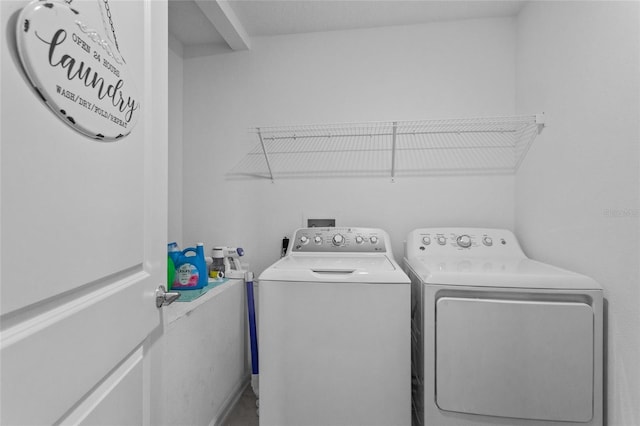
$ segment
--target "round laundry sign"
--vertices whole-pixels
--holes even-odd
[[[135,126],[141,112],[139,99],[123,58],[108,40],[82,20],[80,13],[69,4],[56,1],[36,0],[24,7],[19,16],[17,24],[17,40],[18,52],[25,71],[36,92],[57,116],[74,129],[92,138],[105,141],[115,141],[128,135]]]

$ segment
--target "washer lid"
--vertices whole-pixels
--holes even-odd
[[[268,280],[277,281],[310,281],[388,283],[403,283],[408,284],[410,281],[394,260],[385,255],[346,255],[290,255],[283,258],[264,271],[259,277],[260,281]]]
[[[415,257],[405,261],[424,283],[431,284],[455,285],[490,287],[531,288],[554,289],[601,289],[600,285],[594,280],[588,277],[553,266],[525,258],[514,257],[496,258],[457,258],[445,257],[441,258],[433,257]]]

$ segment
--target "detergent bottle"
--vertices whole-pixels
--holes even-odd
[[[200,289],[204,287],[208,284],[207,269],[204,253],[204,247],[203,243],[198,243],[195,248],[191,247],[183,250],[174,262],[176,270],[172,287],[172,289],[181,290],[191,290]],[[193,255],[187,255],[191,253]]]
[[[175,275],[175,266],[173,261],[171,257],[169,255],[167,258],[167,291],[170,291],[172,287]]]
[[[176,242],[172,242],[168,244],[167,274],[167,290],[170,291],[173,285],[175,276],[175,263],[182,254]]]

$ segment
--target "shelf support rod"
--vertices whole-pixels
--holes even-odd
[[[391,179],[393,183],[395,180],[395,163],[396,149],[397,127],[397,120],[392,123],[393,124],[392,141],[392,149],[391,170]]]
[[[269,158],[263,139],[260,128],[258,126],[257,131],[257,132],[260,142],[265,158],[270,177],[270,178],[273,184],[274,183],[274,179],[272,171],[270,164]]]
[[[546,126],[546,123],[544,113],[539,113],[541,114],[536,114],[535,119],[535,121],[538,127],[538,134],[540,134],[545,126]]]

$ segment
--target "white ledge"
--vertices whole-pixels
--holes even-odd
[[[196,309],[222,294],[227,290],[237,285],[241,285],[245,281],[241,279],[229,279],[228,281],[211,289],[201,296],[194,300],[189,302],[183,302],[175,301],[170,305],[162,308],[166,326],[169,325],[180,319],[189,315]]]

